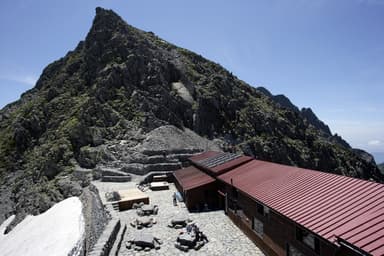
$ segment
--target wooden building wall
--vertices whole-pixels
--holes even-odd
[[[314,256],[322,255],[327,256],[337,255],[338,247],[328,241],[318,237],[319,243],[319,253],[315,252],[311,247],[296,239],[297,226],[295,223],[281,215],[271,210],[265,215],[258,212],[258,202],[244,194],[234,189],[230,186],[226,184],[226,191],[228,199],[228,204],[229,208],[227,213],[234,223],[263,250],[269,255],[274,255],[283,256],[287,255],[288,246],[292,246],[302,253],[303,255]],[[262,236],[256,233],[253,228],[254,216],[263,223]]]
[[[215,209],[219,206],[218,198],[216,182],[204,185],[188,190],[184,190],[182,186],[176,180],[175,185],[177,189],[183,196],[186,206],[190,210],[195,210],[199,211],[204,209],[204,205],[207,204],[209,209]]]
[[[204,210],[205,205],[206,203],[209,209],[213,209],[218,206],[217,205],[217,189],[215,183],[212,183],[205,185],[192,189],[185,191],[185,199],[187,208],[191,210],[195,210],[199,211]]]

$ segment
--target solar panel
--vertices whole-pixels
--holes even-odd
[[[199,161],[196,161],[201,165],[210,168],[220,165],[233,160],[237,158],[241,157],[241,154],[227,153],[221,153],[211,157],[207,158]]]

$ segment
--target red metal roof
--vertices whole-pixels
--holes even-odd
[[[217,177],[230,185],[232,178],[233,186],[276,211],[331,242],[336,243],[338,237],[359,248],[375,256],[384,255],[384,185],[376,183],[332,174],[256,160],[254,160]]]
[[[190,166],[190,167],[178,170],[173,173],[174,176],[181,186],[182,186],[183,190],[188,190],[196,188],[200,186],[205,185],[211,183],[215,181],[215,179],[200,170],[193,166]]]

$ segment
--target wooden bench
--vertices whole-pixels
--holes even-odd
[[[150,183],[150,186],[151,190],[168,190],[169,188],[169,183],[167,182],[161,181],[163,182],[154,182]]]
[[[165,175],[154,175],[152,179],[153,181],[154,182],[167,181],[167,175],[163,174]]]

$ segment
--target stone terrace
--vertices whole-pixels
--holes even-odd
[[[150,198],[150,203],[159,205],[159,214],[154,216],[157,222],[153,227],[144,230],[149,233],[162,240],[161,250],[152,250],[148,252],[129,250],[125,248],[124,242],[130,239],[136,230],[128,224],[137,217],[136,210],[123,211],[118,213],[122,226],[127,225],[127,230],[124,236],[124,240],[118,255],[208,255],[237,255],[241,256],[246,255],[264,255],[246,235],[241,232],[222,211],[216,211],[196,213],[189,213],[183,203],[178,203],[178,206],[173,206],[172,200],[172,196],[176,189],[174,184],[170,184],[170,190],[156,191],[147,190],[146,192]],[[187,252],[183,252],[173,246],[179,233],[182,230],[166,227],[172,217],[180,214],[185,214],[198,225],[200,229],[208,238],[209,242],[197,251],[192,249]],[[108,192],[132,188],[136,186],[134,182],[120,183],[111,183],[93,182],[99,189],[102,200],[105,200],[104,196],[105,192]]]

